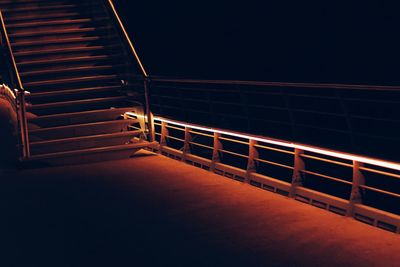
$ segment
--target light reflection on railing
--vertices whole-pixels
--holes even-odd
[[[386,177],[400,179],[400,163],[393,162],[357,155],[265,137],[252,135],[187,123],[156,116],[155,121],[157,139],[160,143],[158,151],[163,154],[234,179],[285,195],[310,204],[344,215],[351,216],[357,219],[394,232],[400,232],[400,219],[398,215],[369,207],[363,200],[366,191],[377,193],[390,197],[394,197],[396,201],[400,198],[400,194],[395,190],[383,189],[366,184],[366,178],[370,174],[376,174]],[[317,177],[323,181],[338,184],[346,188],[347,196],[338,197],[322,191],[318,192],[317,188],[308,188],[303,184],[308,176]],[[283,169],[292,174],[287,182],[278,177],[258,171],[260,163]],[[316,170],[307,165],[308,161],[313,161],[328,167],[330,169],[343,168],[350,174],[346,176],[333,175],[325,173],[326,169]],[[226,155],[246,162],[244,167],[233,166],[223,160]],[[265,156],[264,151],[272,152],[290,157],[290,161],[281,161],[277,158]],[[230,148],[227,143],[245,147],[237,150]],[[194,151],[196,147],[207,152],[200,155]],[[134,113],[129,116],[136,116]]]

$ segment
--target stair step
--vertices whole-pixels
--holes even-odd
[[[52,2],[50,3],[57,2],[61,2],[59,1],[41,0],[1,0],[0,3],[0,5],[18,5],[22,4],[39,3],[47,3]],[[67,1],[60,1],[64,3]]]
[[[88,18],[84,18],[82,19],[75,19],[57,20],[43,21],[31,22],[11,23],[7,24],[7,28],[11,30],[17,29],[21,28],[22,29],[51,26],[64,25],[72,25],[89,23],[93,21],[92,19]]]
[[[111,108],[99,110],[94,110],[79,112],[64,113],[58,114],[46,115],[28,119],[28,123],[38,125],[42,127],[53,127],[65,125],[79,124],[92,122],[96,122],[108,120],[114,120],[116,119],[125,113],[135,111],[136,107],[125,107],[123,108]]]
[[[89,136],[94,135],[114,133],[120,132],[128,130],[128,126],[139,123],[139,119],[121,119],[117,120],[94,122],[86,123],[82,124],[66,125],[53,127],[32,129],[28,131],[31,142],[42,140],[51,140],[68,138],[77,137]]]
[[[36,105],[28,106],[28,110],[34,110],[47,109],[64,107],[82,105],[92,104],[96,104],[104,102],[114,102],[127,100],[125,96],[119,96],[117,97],[97,98],[73,101],[55,102],[56,103],[40,104]]]
[[[123,88],[119,85],[115,85],[117,86],[104,86],[94,87],[84,88],[65,90],[61,90],[45,92],[39,92],[31,93],[29,97],[31,99],[39,98],[44,97],[50,97],[67,95],[72,94],[80,94],[94,92],[92,93],[107,91],[118,91],[122,89]]]
[[[17,59],[18,58],[26,56],[38,56],[56,54],[60,54],[76,52],[93,52],[102,50],[106,49],[110,49],[110,47],[105,46],[101,46],[97,45],[99,46],[86,46],[70,47],[64,48],[40,49],[24,51],[15,52],[14,55]]]
[[[78,12],[72,12],[56,13],[50,12],[52,13],[31,15],[19,16],[11,17],[6,15],[4,18],[7,26],[9,23],[13,23],[23,21],[31,21],[29,22],[44,20],[65,19],[81,18],[81,14]]]
[[[41,86],[54,85],[64,84],[75,83],[81,83],[93,81],[101,81],[117,79],[120,76],[116,75],[98,75],[94,76],[80,77],[75,78],[57,79],[51,80],[47,80],[34,82],[30,82],[24,83],[24,86],[29,89],[29,88]]]
[[[63,102],[70,101],[75,101],[100,98],[113,97],[121,96],[122,95],[120,91],[112,91],[107,91],[85,92],[76,93],[74,94],[58,95],[54,97],[50,97],[34,98],[29,99],[30,105],[34,105],[47,104]]]
[[[36,60],[27,61],[23,61],[17,62],[19,66],[20,65],[25,66],[38,65],[57,64],[64,63],[68,63],[92,61],[105,60],[113,58],[112,56],[108,55],[97,55],[93,56],[86,56],[70,57],[51,59],[53,58]]]
[[[12,43],[12,47],[15,48],[26,47],[30,48],[33,46],[43,46],[56,44],[61,45],[61,44],[78,43],[83,43],[97,41],[104,39],[104,37],[96,36],[88,36],[84,37],[73,37],[59,38],[42,40],[32,41],[28,41]]]
[[[109,65],[100,65],[98,66],[87,66],[71,67],[67,67],[55,69],[48,69],[32,71],[28,71],[21,73],[20,72],[20,76],[25,78],[28,77],[42,76],[49,75],[55,75],[60,74],[65,76],[76,73],[97,72],[98,72],[104,71],[111,70],[124,66],[122,65],[115,66]]]
[[[139,130],[135,131],[129,131],[121,132],[106,134],[95,135],[87,136],[83,136],[68,138],[52,140],[48,140],[32,142],[30,144],[33,148],[33,146],[50,145],[58,145],[67,142],[75,142],[91,140],[98,139],[103,139],[111,137],[127,137],[136,136],[140,135],[143,131]]]
[[[84,149],[105,146],[121,145],[129,143],[133,138],[138,137],[144,132],[140,130],[134,131],[118,132],[116,133],[95,135],[79,137],[66,138],[62,139],[51,140],[32,142],[30,144],[30,150],[32,154],[41,154],[75,150],[80,149]]]
[[[64,35],[68,34],[85,33],[95,32],[95,31],[99,30],[98,28],[90,27],[88,28],[80,28],[62,29],[64,30],[56,29],[47,30],[35,31],[26,31],[15,33],[13,33],[9,34],[9,38],[10,36],[12,42],[15,42],[15,38],[37,37],[56,35]]]
[[[77,150],[62,152],[51,153],[31,156],[28,161],[34,161],[50,159],[61,158],[66,158],[73,157],[72,163],[78,163],[85,162],[88,158],[83,157],[86,155],[102,153],[101,154],[113,152],[131,151],[131,154],[134,154],[137,150],[148,147],[154,147],[158,145],[156,142],[140,142],[136,143],[114,146],[109,146],[93,148]],[[63,164],[67,163],[67,161],[63,160]],[[114,155],[111,159],[115,159]],[[104,159],[102,155],[102,160]]]
[[[53,5],[49,4],[51,5],[30,6],[25,6],[23,5],[15,8],[3,8],[2,11],[6,13],[15,13],[24,12],[22,13],[39,11],[41,12],[46,11],[51,12],[52,10],[63,9],[74,9],[78,7],[76,5],[68,4],[61,4]]]

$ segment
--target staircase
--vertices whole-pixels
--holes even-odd
[[[75,160],[84,158],[88,155],[110,153],[120,153],[131,154],[142,148],[153,144],[146,141],[145,121],[139,117],[128,117],[123,115],[127,112],[144,113],[142,88],[135,83],[133,75],[138,72],[129,56],[107,9],[102,1],[46,0],[1,0],[0,5],[13,52],[24,89],[30,92],[26,105],[30,151],[29,160],[42,160],[58,158]]]

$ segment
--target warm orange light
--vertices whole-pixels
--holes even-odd
[[[337,158],[359,162],[396,170],[400,170],[400,164],[398,163],[365,157],[337,151],[321,148],[306,145],[302,144],[298,144],[291,142],[269,138],[245,134],[240,133],[236,133],[232,131],[218,129],[181,122],[171,120],[160,117],[155,117],[154,120],[159,121],[178,126],[205,131],[213,133],[217,133],[245,139],[257,141],[290,148],[295,148],[310,152],[316,153]],[[131,115],[138,116],[138,115],[131,113]]]

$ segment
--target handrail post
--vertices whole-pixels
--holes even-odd
[[[144,82],[145,100],[147,123],[149,137],[149,141],[152,142],[155,140],[155,132],[154,119],[153,115],[151,111],[150,104],[150,85],[151,81],[150,81],[149,77],[145,77]]]
[[[190,154],[191,152],[190,143],[192,140],[192,136],[190,132],[191,130],[190,128],[186,126],[185,129],[184,141],[184,145],[182,151],[183,152],[182,157],[182,161],[186,161],[187,154]]]
[[[249,148],[248,161],[246,171],[246,181],[244,182],[250,183],[251,179],[251,174],[257,171],[257,163],[255,159],[258,158],[259,154],[258,151],[256,147],[257,143],[258,142],[253,139],[249,139]]]
[[[22,104],[24,102],[22,99],[22,94],[20,91],[16,90],[17,113],[18,119],[18,130],[20,142],[20,151],[21,155],[20,160],[27,158],[26,147],[26,143],[25,136],[23,128],[24,128],[23,123]]]
[[[17,109],[19,125],[19,131],[21,142],[22,150],[21,148],[22,155],[22,159],[26,159],[30,157],[30,152],[29,139],[27,126],[26,105],[26,101],[25,96],[27,92],[18,90],[17,93]]]
[[[363,194],[362,190],[360,186],[365,184],[365,179],[360,169],[363,165],[363,163],[357,161],[353,161],[353,169],[352,186],[349,203],[349,207],[347,212],[347,216],[352,217],[354,216],[354,210],[355,204],[363,203],[362,202],[363,198]]]
[[[165,146],[168,146],[167,140],[168,132],[167,123],[164,121],[162,121],[161,124],[161,135],[160,140],[159,151],[162,155],[164,145]]]
[[[220,151],[222,148],[222,144],[220,140],[221,134],[217,132],[214,132],[213,141],[213,149],[212,158],[211,162],[210,171],[214,171],[215,169],[216,164],[220,162],[221,158],[220,157]]]
[[[301,154],[305,153],[304,152],[304,151],[298,148],[295,148],[294,153],[294,165],[290,190],[289,195],[289,197],[295,198],[296,196],[296,190],[298,186],[301,186],[303,181],[304,175],[302,171],[305,170],[305,165],[304,161],[301,157]]]

